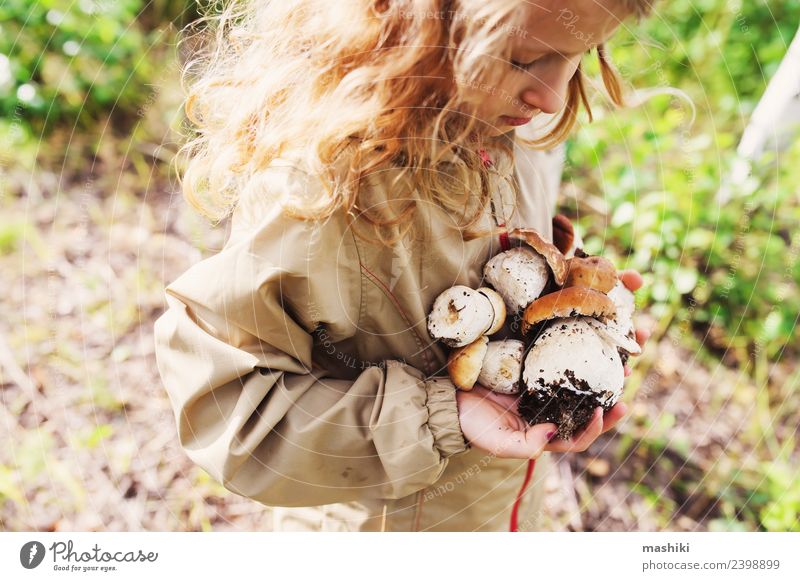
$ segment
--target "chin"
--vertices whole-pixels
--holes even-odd
[[[485,135],[489,137],[497,137],[501,135],[505,134],[514,129],[515,128],[511,126],[499,125],[491,125],[487,123],[486,126]]]

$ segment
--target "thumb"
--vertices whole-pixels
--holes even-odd
[[[500,449],[497,454],[499,457],[525,459],[537,458],[542,452],[550,440],[555,434],[557,430],[557,426],[553,423],[545,423],[529,426],[525,430],[510,431],[500,444]]]

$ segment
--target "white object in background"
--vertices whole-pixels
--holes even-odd
[[[800,124],[800,31],[794,38],[776,73],[770,81],[767,88],[755,109],[747,126],[737,149],[737,158],[729,175],[724,180],[717,194],[717,201],[721,205],[730,200],[732,187],[744,183],[751,174],[752,165],[768,148],[778,152],[787,148],[790,143],[790,138]]]

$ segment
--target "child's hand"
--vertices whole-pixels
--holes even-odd
[[[507,395],[496,393],[477,384],[471,391],[457,390],[456,395],[461,429],[467,441],[472,445],[501,458],[517,458],[522,459],[537,458],[547,446],[549,438],[555,433],[557,426],[552,423],[529,425],[517,412],[517,396]]]
[[[627,405],[622,402],[617,402],[608,412],[604,413],[602,408],[598,406],[595,410],[593,418],[587,426],[580,432],[575,434],[568,440],[564,440],[558,439],[548,444],[545,450],[555,452],[582,452],[587,450],[592,443],[596,440],[598,436],[612,429],[627,412]]]
[[[518,396],[499,394],[480,386],[476,386],[470,391],[457,391],[457,398],[461,427],[465,437],[474,446],[480,448],[501,458],[512,458],[527,459],[539,457],[543,451],[564,452],[574,451],[581,452],[585,451],[601,433],[611,430],[627,411],[627,406],[620,402],[604,414],[599,406],[595,411],[595,416],[583,430],[568,440],[549,440],[558,427],[552,423],[530,425],[516,413]]]
[[[634,292],[641,287],[643,283],[643,279],[641,275],[638,271],[631,269],[619,272],[619,278],[630,291]],[[636,329],[635,332],[636,340],[644,351],[645,344],[652,333],[645,329]],[[624,367],[624,374],[627,378],[632,372],[631,368],[626,364]]]

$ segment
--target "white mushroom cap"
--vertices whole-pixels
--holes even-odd
[[[503,298],[511,311],[515,313],[524,308],[541,294],[548,281],[549,271],[546,259],[532,248],[525,246],[512,248],[495,256],[487,262],[484,268],[484,276]]]
[[[553,396],[560,386],[580,394],[593,392],[600,405],[615,404],[623,392],[624,370],[617,348],[603,339],[583,317],[555,318],[551,324],[539,337],[529,351],[524,363],[523,380],[528,392],[540,391],[549,396]]]
[[[616,307],[616,313],[615,317],[607,322],[609,328],[617,334],[627,337],[635,341],[635,329],[633,320],[633,316],[635,309],[635,300],[633,292],[628,289],[621,280],[617,280],[615,286],[608,292],[608,296],[614,303]],[[626,349],[629,353],[634,354],[634,351]],[[640,347],[637,353],[641,352]]]
[[[436,299],[428,319],[428,329],[431,336],[442,341],[450,347],[460,347],[471,343],[496,325],[496,315],[492,300],[487,294],[472,289],[462,285],[457,285],[442,292]]]
[[[489,342],[487,351],[484,357],[483,366],[477,379],[478,383],[498,393],[513,394],[518,392],[522,369],[522,360],[525,347],[522,341],[511,339]]]

